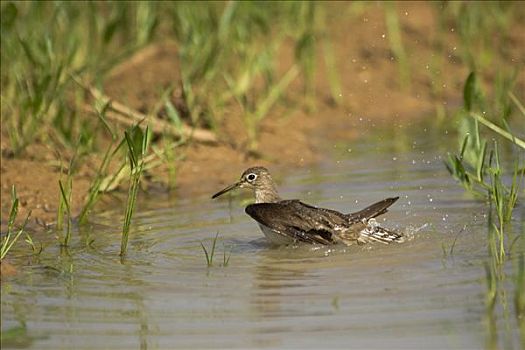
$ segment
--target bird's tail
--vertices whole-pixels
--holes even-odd
[[[366,226],[360,233],[358,240],[359,243],[380,242],[385,244],[389,244],[394,242],[401,243],[406,239],[401,233],[381,227],[375,219],[371,219],[366,222]]]

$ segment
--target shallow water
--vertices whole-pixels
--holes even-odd
[[[525,251],[524,239],[517,240],[502,273],[502,290],[493,314],[485,312],[486,287],[484,263],[490,261],[487,245],[487,206],[465,194],[444,169],[442,158],[444,135],[427,137],[424,133],[409,143],[384,135],[360,144],[336,144],[328,159],[315,167],[275,174],[284,198],[300,198],[309,203],[350,213],[389,196],[401,195],[400,199],[384,217],[386,226],[408,232],[412,239],[401,245],[375,245],[313,249],[306,246],[273,248],[267,244],[257,226],[243,211],[241,200],[249,196],[232,197],[214,201],[205,196],[177,200],[161,195],[142,197],[135,215],[128,256],[122,262],[118,256],[122,208],[108,210],[92,217],[93,223],[76,231],[73,247],[61,253],[51,233],[40,256],[17,258],[24,266],[18,275],[1,283],[3,348],[63,349],[80,348],[279,348],[288,347],[311,348],[474,348],[491,347],[520,348],[520,337],[513,304],[516,257]],[[209,248],[217,231],[219,236],[213,267],[208,268],[200,242]],[[524,234],[525,209],[518,207],[510,237]],[[231,257],[227,266],[222,266],[226,255]]]

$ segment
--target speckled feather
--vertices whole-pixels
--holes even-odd
[[[245,210],[248,215],[261,224],[280,234],[287,236],[298,242],[323,244],[325,245],[339,243],[349,245],[353,243],[365,243],[373,241],[388,243],[401,240],[402,236],[396,232],[388,230],[374,224],[369,225],[369,220],[387,212],[388,207],[392,205],[398,198],[384,199],[356,213],[346,214],[324,208],[319,208],[303,203],[298,200],[283,200],[272,203],[258,203],[247,206]]]

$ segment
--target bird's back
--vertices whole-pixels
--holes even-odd
[[[398,234],[375,225],[371,227],[368,223],[369,219],[374,218],[386,212],[388,207],[395,202],[398,198],[389,198],[376,203],[360,211],[349,214],[344,214],[334,210],[315,207],[304,203],[298,200],[286,200],[270,203],[258,203],[247,206],[245,212],[260,224],[280,235],[291,238],[295,241],[310,243],[327,244],[357,242],[380,241],[387,243],[395,241]]]

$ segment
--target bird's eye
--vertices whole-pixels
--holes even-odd
[[[257,175],[253,173],[249,173],[251,174],[247,175],[247,177],[246,177],[248,181],[252,182],[253,181],[257,178]]]

